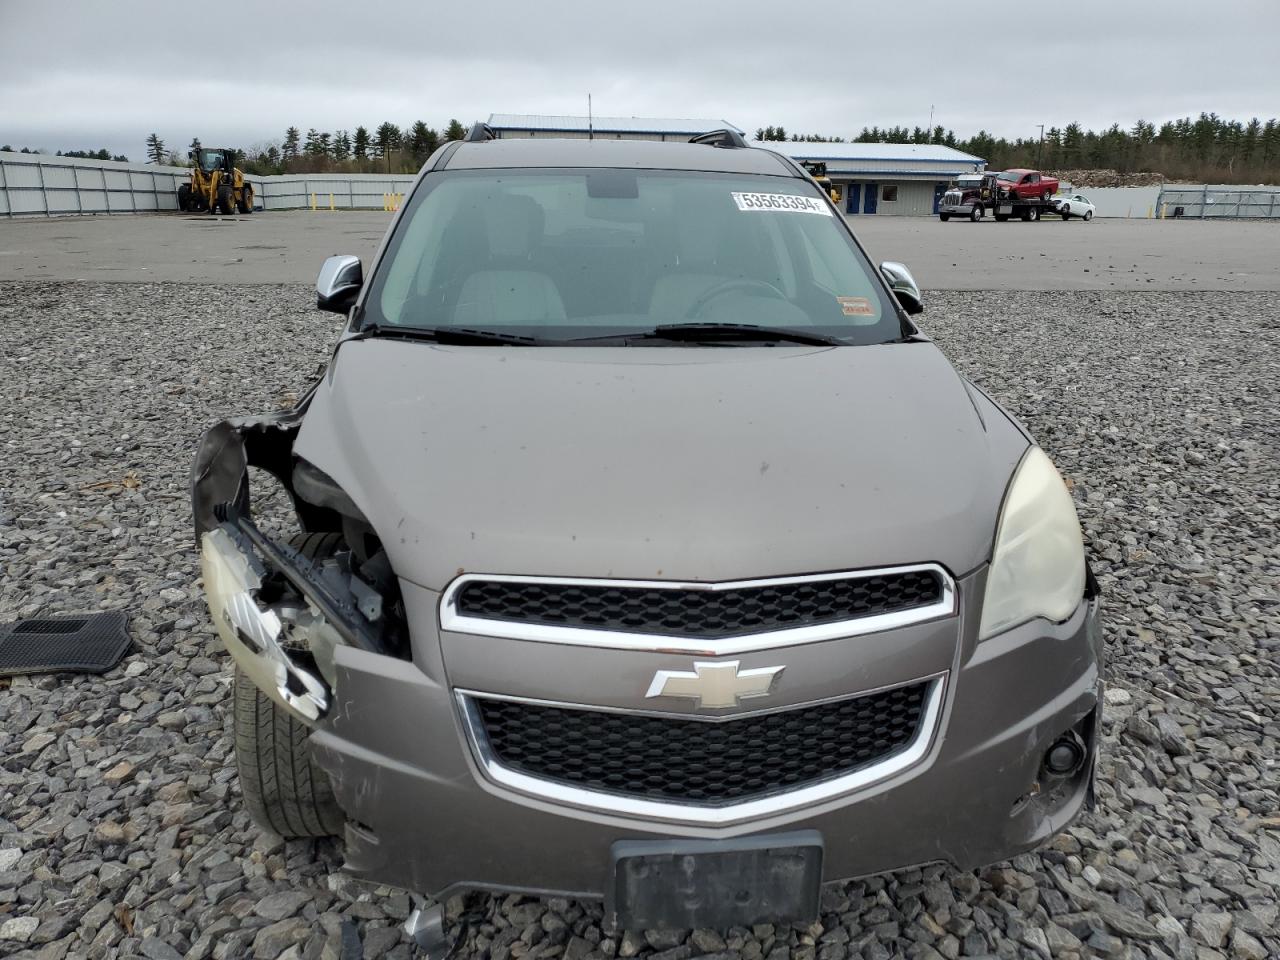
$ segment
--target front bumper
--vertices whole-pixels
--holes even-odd
[[[941,203],[937,212],[951,215],[964,216],[970,215],[975,206],[975,202],[968,202],[964,203]]]
[[[1090,789],[1100,688],[1101,645],[1096,600],[1084,601],[1065,624],[1030,623],[977,645],[977,605],[962,604],[958,619],[948,621],[952,654],[937,722],[921,758],[909,767],[846,795],[824,798],[809,806],[724,824],[660,822],[614,810],[573,806],[518,791],[485,775],[467,738],[455,687],[475,687],[474,672],[488,662],[495,685],[536,687],[551,682],[546,675],[521,677],[500,659],[503,646],[439,635],[435,627],[439,595],[405,583],[405,600],[414,629],[414,660],[403,661],[345,646],[335,652],[334,707],[313,733],[312,745],[349,819],[346,843],[347,869],[366,878],[440,896],[458,889],[477,888],[600,898],[609,882],[614,843],[630,840],[723,840],[794,831],[817,831],[825,847],[823,878],[832,881],[941,860],[964,869],[1000,860],[1035,846],[1064,827],[1082,808]],[[1058,737],[1073,727],[1082,733],[1089,753],[1079,772],[1055,782],[1043,777],[1043,754]],[[856,648],[891,670],[893,648],[926,642],[916,627],[858,639]],[[786,655],[836,663],[839,642],[791,649]],[[959,582],[961,597],[982,595],[985,571]],[[597,675],[582,651],[573,651],[580,679]],[[562,650],[543,644],[539,655],[554,662]],[[859,676],[849,692],[877,685]],[[595,656],[625,658],[619,651],[598,651]],[[474,664],[462,655],[444,650],[472,650]]]

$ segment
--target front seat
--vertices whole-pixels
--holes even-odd
[[[544,217],[542,209],[532,197],[516,194],[505,194],[483,207],[482,212],[489,250],[489,266],[468,275],[461,287],[453,312],[453,325],[476,327],[562,324],[567,319],[564,304],[553,280],[544,272],[533,269],[533,256],[543,237]]]

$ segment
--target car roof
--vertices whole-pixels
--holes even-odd
[[[795,165],[772,150],[736,147],[730,148],[691,143],[605,139],[510,138],[475,142],[462,142],[434,169],[569,168],[610,168],[716,172],[794,177],[805,176]]]

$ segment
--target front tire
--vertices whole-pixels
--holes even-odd
[[[941,222],[948,222],[950,218],[950,214],[944,213],[940,213],[939,218]]]
[[[1091,220],[1093,216],[1093,211],[1087,211],[1084,215],[1083,219],[1087,222]]]
[[[237,202],[237,209],[240,214],[253,214],[253,189],[249,184],[245,184],[241,190]]]
[[[235,201],[232,187],[227,184],[223,184],[218,187],[217,193],[216,206],[217,212],[224,215],[231,215],[234,211]]]
[[[178,187],[177,194],[177,201],[179,210],[185,212],[189,211],[192,205],[190,184],[183,184]]]
[[[310,729],[259,689],[237,667],[234,678],[233,701],[234,750],[244,803],[254,823],[285,838],[336,836],[342,832],[346,819],[334,796],[328,775],[313,762],[309,741]],[[294,536],[290,544],[307,558],[317,560],[330,556],[342,539],[335,533]]]
[[[984,209],[982,205],[977,204],[972,207],[970,215],[970,220],[973,222],[978,222],[982,220],[984,216]]]

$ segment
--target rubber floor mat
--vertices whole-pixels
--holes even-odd
[[[112,668],[122,659],[130,644],[127,628],[127,617],[123,612],[112,611],[100,613],[63,615],[30,618],[0,626],[0,676],[39,673],[68,672],[102,673]]]

